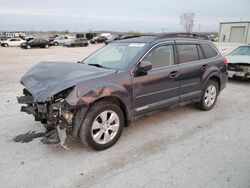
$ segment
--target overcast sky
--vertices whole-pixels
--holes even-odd
[[[0,0],[0,30],[40,30],[44,31],[53,30],[61,30],[78,31],[101,30],[130,31],[160,32],[163,27],[167,32],[178,31],[182,31],[179,21],[180,14],[184,12],[195,12],[195,25],[194,30],[197,31],[200,23],[200,31],[218,31],[220,22],[231,21],[250,20],[250,0],[211,0],[207,1],[201,0],[105,0],[40,0]]]

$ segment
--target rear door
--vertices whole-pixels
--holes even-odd
[[[178,54],[178,58],[180,70],[180,102],[190,101],[190,100],[199,98],[202,92],[202,80],[204,76],[204,74],[209,65],[208,64],[206,60],[204,59],[204,55],[199,44],[190,42],[176,41],[177,50]]]
[[[133,87],[134,111],[134,115],[139,115],[153,110],[158,109],[164,106],[168,106],[173,105],[178,103],[179,98],[178,94],[179,90],[179,67],[176,63],[174,43],[168,43],[162,44],[156,46],[150,50],[147,54],[141,61],[147,61],[152,63],[152,70],[148,71],[146,75],[140,75],[133,74],[132,83]]]

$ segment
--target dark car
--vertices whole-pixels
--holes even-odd
[[[66,42],[64,46],[69,47],[78,47],[76,46],[83,47],[87,47],[89,44],[87,39],[85,38],[78,38],[74,39],[70,40],[72,41]]]
[[[124,127],[137,117],[155,110],[194,103],[202,110],[206,111],[212,109],[216,102],[219,94],[225,87],[228,79],[227,70],[227,60],[220,53],[212,42],[201,36],[193,34],[165,34],[160,36],[142,37],[116,41],[98,50],[79,63],[49,62],[42,62],[36,65],[21,78],[21,83],[25,87],[23,91],[24,96],[18,98],[19,103],[26,104],[20,110],[34,115],[36,121],[40,121],[44,125],[48,132],[43,139],[43,143],[60,142],[64,146],[66,135],[70,134],[74,137],[80,137],[82,143],[88,147],[98,150],[103,150],[113,145],[119,138]]]
[[[100,43],[104,43],[107,39],[107,37],[103,36],[99,36],[99,37],[91,39],[90,42],[92,44]]]
[[[48,48],[53,45],[48,41],[43,39],[33,39],[35,40],[31,40],[27,42],[21,44],[20,47],[25,49],[36,48]]]

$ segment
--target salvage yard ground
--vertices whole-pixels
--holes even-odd
[[[0,116],[1,120],[0,127],[0,187],[6,188],[19,187],[17,188],[38,187],[111,187],[185,187],[196,188],[206,187],[217,188],[246,188],[250,186],[250,82],[230,80],[226,88],[221,94],[213,110],[206,112],[200,111],[191,105],[162,112],[158,112],[154,115],[140,119],[124,130],[122,137],[113,147],[102,152],[90,151],[81,146],[79,141],[70,141],[67,146],[72,150],[68,151],[57,145],[45,145],[40,142],[40,138],[28,139],[23,143],[12,141],[16,136],[32,131],[39,136],[44,130],[41,124],[35,122],[32,116],[20,112],[20,106],[16,101],[16,96],[21,95],[22,87],[19,81],[22,75],[33,65],[43,60],[58,60],[76,62],[82,59],[102,45],[91,45],[86,48],[51,47],[50,49],[37,49],[25,50],[18,48],[0,48],[0,83],[1,87],[0,98]],[[238,45],[216,44],[225,55]]]

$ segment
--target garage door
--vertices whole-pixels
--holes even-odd
[[[230,42],[239,43],[245,42],[243,41],[244,39],[245,31],[246,27],[242,26],[238,27],[231,27],[230,40]]]

